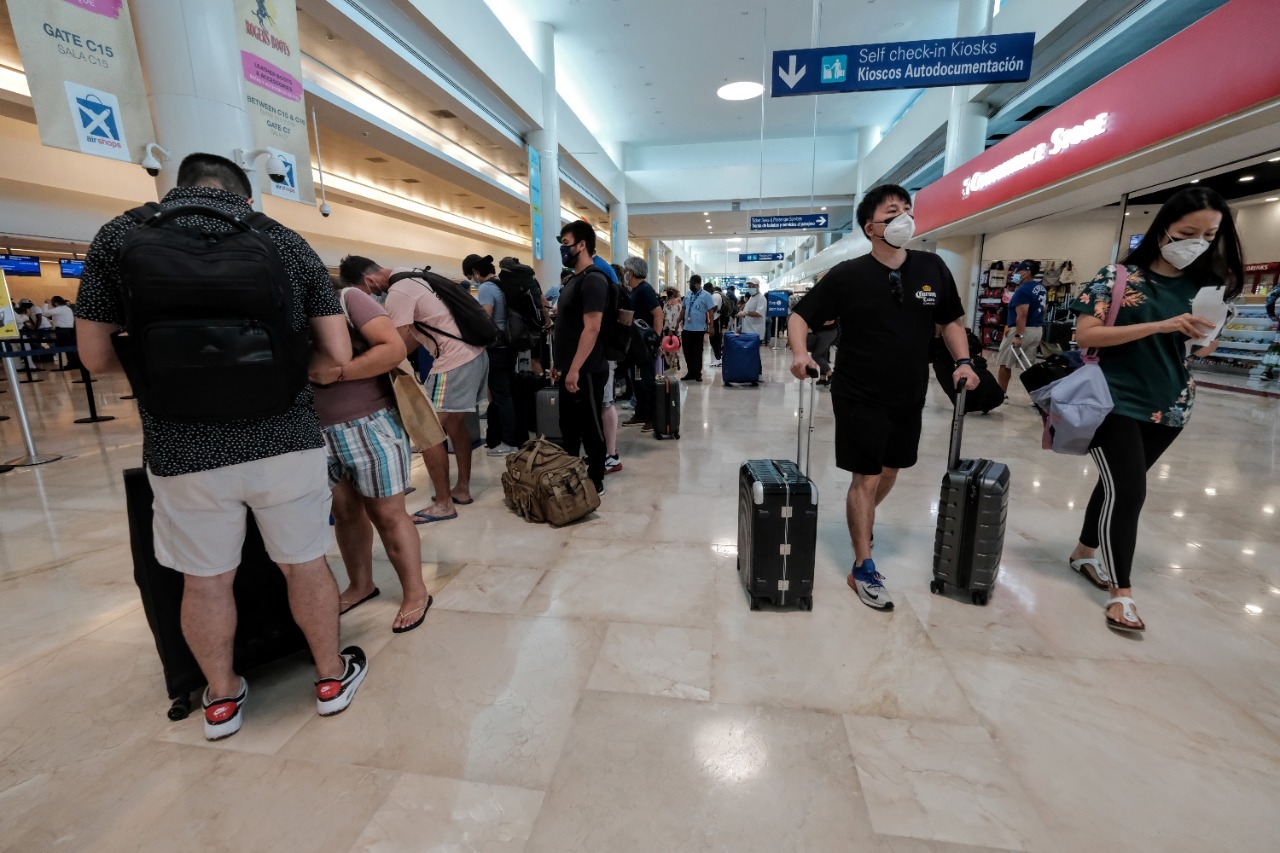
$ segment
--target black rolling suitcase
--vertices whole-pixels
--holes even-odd
[[[659,373],[656,379],[655,390],[654,435],[657,440],[680,438],[681,415],[680,381]]]
[[[975,604],[985,605],[997,578],[1002,554],[1008,507],[1010,475],[1006,464],[985,459],[960,459],[966,391],[961,390],[957,396],[952,428],[947,470],[942,481],[935,538],[934,577],[930,584],[931,591],[939,595],[952,586],[969,595]]]
[[[544,389],[552,387],[551,380],[545,376],[529,371],[523,371],[517,374],[513,391],[517,420],[520,429],[526,433],[538,434],[538,393]]]
[[[776,605],[797,605],[811,611],[816,555],[818,504],[818,488],[807,475],[816,401],[816,384],[810,379],[810,406],[807,432],[808,440],[804,442],[804,471],[800,468],[802,439],[806,434],[802,389],[800,406],[796,461],[771,459],[748,460],[740,467],[738,513],[738,572],[749,595],[752,610],[758,610],[762,601],[767,600]]]
[[[181,632],[180,609],[184,581],[183,574],[157,563],[153,545],[153,493],[143,468],[132,468],[123,473],[135,580],[164,670],[167,691],[172,703],[168,713],[170,720],[186,719],[192,707],[191,694],[204,686],[206,682]],[[267,553],[251,513],[241,563],[234,584],[238,620],[234,646],[234,661],[237,671],[243,672],[308,648],[304,636],[291,617],[284,577]]]

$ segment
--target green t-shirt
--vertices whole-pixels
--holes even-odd
[[[1178,428],[1187,425],[1195,394],[1195,384],[1187,367],[1186,336],[1178,332],[1154,334],[1122,345],[1100,349],[1099,361],[1113,397],[1115,414]],[[1124,300],[1114,325],[1122,326],[1161,321],[1189,312],[1192,300],[1203,284],[1185,277],[1169,278],[1130,264]],[[1116,270],[1115,265],[1107,265],[1084,289],[1070,307],[1077,314],[1089,313],[1105,322],[1109,311]]]

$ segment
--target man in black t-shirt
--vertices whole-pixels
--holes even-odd
[[[643,258],[631,256],[623,263],[624,283],[630,294],[634,318],[648,323],[659,335],[663,329],[664,314],[657,294],[647,280],[648,264]],[[652,432],[656,398],[656,363],[642,354],[638,354],[633,358],[634,368],[636,405],[633,417],[623,422],[624,426],[641,425],[643,432]]]
[[[838,319],[842,328],[842,343],[831,384],[836,426],[836,465],[854,474],[847,496],[847,515],[855,560],[847,582],[865,604],[881,611],[894,607],[870,554],[876,506],[888,495],[900,470],[916,464],[922,413],[927,391],[930,342],[939,329],[957,364],[953,379],[973,389],[979,382],[970,365],[962,305],[951,273],[936,254],[903,249],[914,233],[910,195],[901,186],[885,185],[872,189],[856,209],[857,222],[872,245],[871,253],[835,265],[797,305],[788,323],[788,341],[793,353],[792,373],[803,380],[808,369],[819,367],[807,350],[808,331]]]
[[[563,263],[574,272],[565,282],[558,299],[554,341],[555,361],[564,371],[559,383],[560,424],[564,449],[575,457],[585,447],[589,474],[599,494],[604,495],[605,447],[602,416],[604,388],[609,372],[600,337],[603,318],[609,299],[609,281],[593,261],[596,245],[595,230],[586,222],[579,220],[566,224],[561,231],[561,254]]]

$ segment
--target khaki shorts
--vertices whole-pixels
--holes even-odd
[[[1002,340],[995,361],[996,365],[1012,369],[1022,367],[1012,350],[1014,332],[1010,331]],[[1043,327],[1026,327],[1022,341],[1022,348],[1024,353],[1033,364],[1042,339]]]
[[[317,448],[205,471],[170,477],[159,477],[147,472],[154,494],[153,536],[157,561],[184,574],[213,577],[238,567],[247,529],[247,510],[252,510],[270,558],[277,563],[299,564],[322,557],[333,543],[328,520],[331,504],[325,449]]]

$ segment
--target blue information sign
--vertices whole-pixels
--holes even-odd
[[[39,258],[35,256],[0,254],[0,269],[8,276],[41,276]]]
[[[784,317],[788,316],[789,300],[790,294],[785,291],[770,291],[766,293],[767,306],[766,317]]]
[[[726,276],[721,278],[720,282],[724,285],[729,286],[744,285],[748,283],[748,278],[744,276]]]
[[[61,278],[78,278],[82,277],[84,262],[83,260],[73,260],[61,259],[60,264]]]
[[[826,228],[829,218],[826,214],[810,214],[802,215],[753,216],[750,220],[750,231],[808,230],[821,230]]]
[[[739,253],[739,262],[743,263],[765,261],[782,261],[784,257],[783,253]]]
[[[529,176],[531,216],[532,247],[534,260],[542,260],[544,256],[543,235],[543,217],[541,183],[540,155],[532,146],[528,146]]]
[[[1029,32],[985,36],[777,51],[773,52],[771,96],[775,97],[873,90],[935,87],[1029,80],[1035,35]]]

